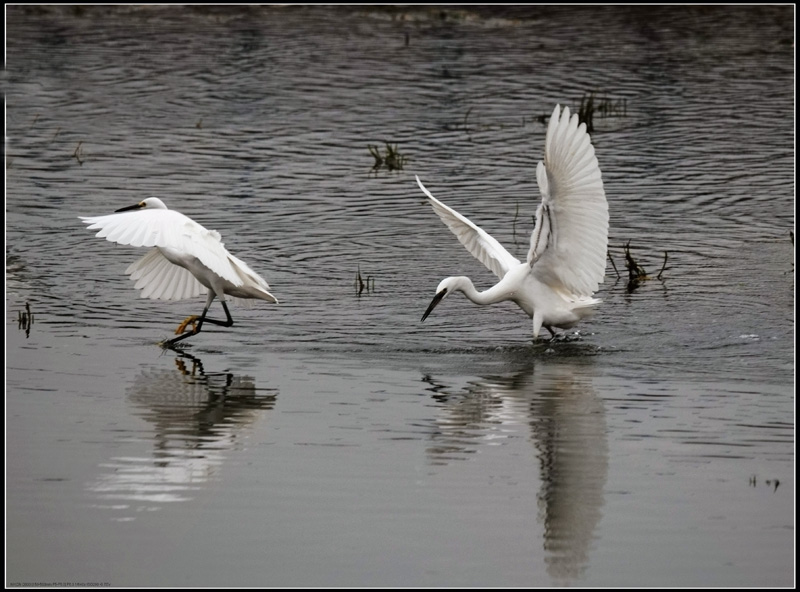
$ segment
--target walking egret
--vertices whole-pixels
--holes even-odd
[[[267,282],[242,261],[226,251],[218,232],[206,228],[179,212],[170,209],[158,198],[150,197],[132,206],[119,209],[113,214],[94,217],[79,217],[92,230],[99,229],[97,236],[119,244],[140,247],[155,247],[125,270],[136,283],[134,288],[143,290],[140,297],[167,300],[179,300],[209,294],[202,314],[187,317],[176,330],[178,337],[161,343],[167,347],[200,332],[204,322],[229,327],[234,324],[226,302],[226,295],[243,299],[259,299],[274,303],[279,302],[269,291]],[[206,313],[215,297],[219,299],[227,317],[225,321],[208,318]],[[188,324],[193,324],[192,330],[187,332]]]
[[[417,182],[438,215],[470,253],[501,279],[494,287],[478,293],[469,277],[448,277],[441,282],[432,301],[422,317],[422,322],[447,295],[459,291],[476,304],[486,305],[508,300],[515,302],[532,318],[534,340],[543,326],[555,337],[554,328],[569,329],[591,314],[594,307],[602,301],[592,296],[604,279],[607,253],[609,214],[599,166],[585,124],[579,124],[577,114],[570,116],[569,109],[557,105],[550,119],[546,135],[544,162],[539,162],[536,173],[542,201],[538,207],[526,262],[522,263],[508,252],[499,242],[465,217],[436,199],[424,186],[417,176]]]

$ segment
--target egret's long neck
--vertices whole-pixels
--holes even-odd
[[[503,301],[508,300],[509,296],[506,290],[497,285],[483,292],[479,292],[468,277],[461,276],[450,278],[451,282],[450,289],[454,291],[461,291],[468,299],[477,304],[482,305],[488,305]]]

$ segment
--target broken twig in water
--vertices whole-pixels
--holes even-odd
[[[79,165],[81,165],[82,167],[83,161],[81,158],[81,150],[82,142],[83,141],[79,142],[72,156],[78,161]]]
[[[664,263],[663,261],[662,267],[656,278],[660,281],[662,280],[662,275],[664,271],[666,268],[668,257],[668,252],[664,250]]]
[[[626,264],[629,275],[627,289],[629,293],[633,292],[642,282],[651,278],[647,275],[646,271],[633,257],[630,252],[630,239],[624,247]],[[664,261],[661,270],[655,278],[663,282],[663,274],[666,269],[668,258],[668,252],[664,250]]]
[[[607,256],[611,263],[613,268],[617,275],[618,280],[621,277],[619,272],[612,257],[611,256],[610,250],[607,250]]]
[[[25,304],[26,312],[18,311],[18,322],[20,330],[25,330],[26,338],[29,337],[30,333],[31,325],[33,324],[34,316],[31,311],[29,301]]]
[[[646,270],[635,261],[630,252],[630,239],[624,248],[626,264],[629,276],[627,286],[628,292],[633,292],[643,280],[647,279]]]
[[[361,277],[360,268],[360,263],[358,266],[355,283],[355,288],[359,297],[366,289],[367,294],[368,293],[374,292],[374,278],[368,275],[365,279]]]

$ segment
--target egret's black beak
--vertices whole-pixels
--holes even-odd
[[[134,205],[122,208],[115,211],[115,213],[126,211],[134,210],[144,208],[145,206],[144,202],[141,202]]]
[[[425,321],[425,320],[433,310],[445,296],[447,292],[447,288],[445,288],[435,295],[435,296],[432,300],[429,306],[422,317],[421,321]]]

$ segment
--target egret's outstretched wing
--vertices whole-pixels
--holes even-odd
[[[537,169],[537,179],[542,196],[542,202],[536,211],[536,222],[527,259],[535,276],[552,287],[563,290],[576,297],[590,296],[604,279],[607,253],[609,213],[599,167],[585,124],[578,125],[577,113],[571,119],[568,107],[561,113],[558,104],[551,117],[547,131],[544,163],[540,162]]]
[[[219,234],[215,231],[210,231],[177,211],[165,209],[144,209],[95,217],[80,217],[90,230],[100,229],[96,236],[124,245],[167,248],[184,256],[196,258],[215,273],[235,286],[241,286],[244,282],[233,266]]]
[[[264,278],[251,269],[245,262],[231,254],[228,252],[228,257],[233,265],[236,272],[240,277],[243,283],[256,287],[266,292],[270,291],[270,287]]]
[[[195,278],[189,270],[171,263],[158,249],[154,248],[127,268],[125,273],[130,275],[132,280],[136,281],[135,288],[142,290],[141,297],[146,298],[168,300],[181,300],[195,297],[202,294],[207,294],[208,290]]]
[[[417,175],[416,179],[419,186],[428,198],[436,213],[471,254],[501,279],[513,267],[521,262],[514,257],[494,238],[456,211],[440,202],[426,189]]]

